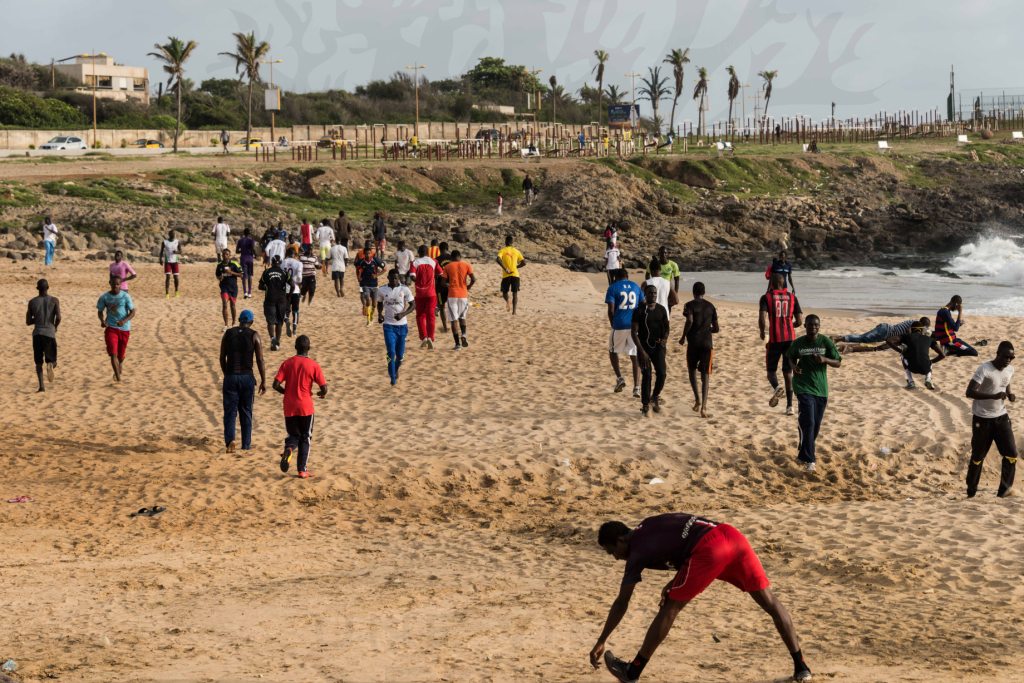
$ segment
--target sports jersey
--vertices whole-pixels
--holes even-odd
[[[794,341],[795,333],[793,323],[795,316],[802,313],[798,300],[794,294],[784,288],[779,290],[771,290],[760,298],[760,311],[768,313],[769,323],[769,341],[773,343]]]
[[[449,283],[448,294],[449,298],[468,298],[468,276],[473,273],[472,265],[465,261],[460,260],[458,261],[451,261],[444,269]]]
[[[411,292],[408,287],[401,285],[394,288],[386,285],[379,288],[377,292],[377,302],[383,302],[383,325],[408,326],[408,316],[396,318],[397,314],[406,309],[414,300]]]
[[[436,261],[429,257],[420,257],[411,263],[415,283],[416,297],[421,298],[432,298],[436,296],[435,291],[435,279],[439,271],[439,267]]]
[[[378,274],[384,267],[384,263],[375,254],[366,259],[361,249],[354,264],[357,270],[360,286],[365,287],[378,287]]]
[[[936,322],[933,336],[943,345],[951,344],[957,337],[959,325],[954,319],[952,310],[946,307],[939,309],[936,315]]]
[[[177,239],[173,240],[167,240],[165,239],[162,246],[164,259],[165,263],[173,264],[174,263],[178,263],[178,258],[179,242]]]
[[[503,278],[512,277],[519,277],[518,265],[523,259],[523,255],[518,249],[513,246],[507,246],[498,251],[498,256],[504,268],[502,275]]]
[[[236,261],[229,261],[227,264],[222,261],[217,264],[215,271],[215,275],[219,281],[220,292],[229,294],[233,296],[237,296],[238,289],[237,284],[237,277],[242,274],[241,266]]]
[[[644,300],[643,292],[638,284],[628,279],[624,279],[615,282],[606,290],[605,304],[614,304],[615,308],[612,318],[612,329],[621,330],[631,329],[634,312],[638,306],[642,304]]]
[[[323,386],[327,384],[322,370],[317,362],[305,356],[296,355],[283,362],[275,376],[275,381],[284,383],[285,392],[283,397],[284,417],[314,415],[314,409],[312,397],[312,387],[313,383]]]
[[[807,335],[802,335],[793,341],[786,353],[795,366],[799,368],[800,372],[794,374],[792,382],[793,392],[798,395],[803,394],[827,398],[828,394],[827,365],[810,357],[816,355],[834,360],[842,359],[833,341],[826,335],[819,334],[809,339]]]

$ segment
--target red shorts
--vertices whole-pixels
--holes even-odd
[[[726,524],[720,524],[705,535],[697,544],[687,563],[679,569],[668,595],[669,599],[677,601],[690,601],[702,592],[716,579],[728,582],[746,593],[767,589],[770,583],[758,558],[745,537],[735,528]]]
[[[175,262],[176,263],[164,263],[164,274],[179,274],[179,263]]]
[[[120,330],[110,327],[106,327],[104,335],[107,352],[109,356],[115,356],[120,360],[124,360],[129,339],[130,332],[126,330]]]
[[[237,295],[232,295],[226,292],[221,292],[221,296],[222,300],[226,301],[235,302],[237,298]]]

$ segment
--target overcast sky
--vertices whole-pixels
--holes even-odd
[[[771,112],[827,117],[833,100],[839,117],[868,115],[879,110],[944,108],[951,63],[956,65],[958,88],[992,90],[1024,85],[1019,75],[1024,2],[1013,0],[263,0],[0,0],[5,19],[0,25],[0,51],[24,53],[31,61],[46,62],[82,52],[106,52],[124,64],[148,66],[154,83],[162,77],[147,52],[170,35],[199,42],[187,69],[193,81],[234,75],[233,64],[217,53],[233,49],[232,31],[252,31],[271,44],[274,56],[285,61],[274,68],[274,78],[287,90],[350,89],[373,78],[386,78],[409,63],[425,63],[424,77],[436,80],[462,74],[482,56],[501,56],[511,63],[542,69],[543,81],[553,73],[569,91],[592,81],[593,51],[599,48],[610,53],[605,82],[629,91],[627,73],[658,65],[671,48],[692,48],[678,120],[696,118],[696,107],[689,99],[698,65],[709,69],[711,116],[725,118],[726,65],[733,64],[748,88],[746,108],[750,115],[761,69],[778,69]]]

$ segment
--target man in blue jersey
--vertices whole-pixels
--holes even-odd
[[[640,398],[639,371],[636,347],[632,339],[631,330],[634,311],[644,300],[643,292],[638,284],[629,280],[627,271],[621,267],[610,271],[613,280],[606,293],[605,299],[611,330],[609,341],[609,355],[611,364],[617,378],[614,390],[617,394],[627,386],[620,369],[619,354],[628,355],[632,364],[633,380],[633,398]]]

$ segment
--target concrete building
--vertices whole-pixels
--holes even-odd
[[[124,101],[134,99],[145,105],[149,105],[149,85],[148,70],[143,67],[127,66],[115,63],[113,58],[103,53],[93,55],[81,55],[76,57],[74,62],[69,64],[58,64],[54,67],[56,71],[69,77],[76,83],[80,83],[76,90],[91,94],[95,79],[97,97]]]

